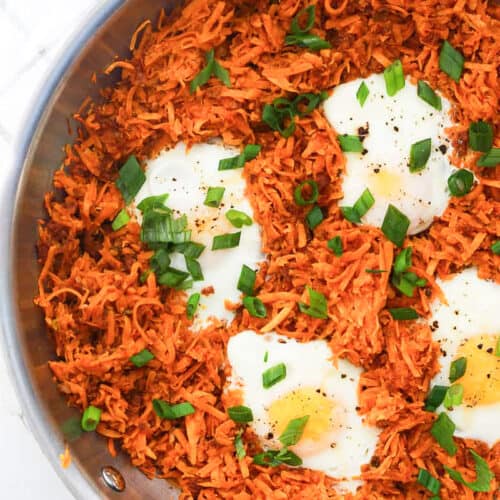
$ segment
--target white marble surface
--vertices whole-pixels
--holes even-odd
[[[0,74],[0,156],[3,170],[8,166],[17,133],[26,114],[32,97],[39,87],[62,48],[88,13],[104,0],[0,0],[0,59],[2,63]],[[55,500],[71,500],[71,495],[51,467],[26,425],[6,367],[2,352],[0,358],[0,460],[1,498],[16,500],[48,499]]]

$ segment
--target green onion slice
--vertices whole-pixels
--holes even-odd
[[[322,319],[328,319],[328,307],[326,297],[322,293],[318,292],[311,288],[312,287],[306,286],[309,297],[309,305],[299,302],[298,304],[299,310],[303,313],[315,318]]]
[[[255,464],[263,466],[275,467],[284,464],[292,466],[299,466],[303,463],[301,458],[288,449],[285,448],[281,450],[269,450],[265,452],[255,455],[253,461]]]
[[[362,81],[356,93],[356,97],[361,107],[363,107],[369,94],[369,89],[365,82],[363,81]]]
[[[136,354],[130,357],[130,361],[137,367],[142,367],[148,363],[156,357],[147,349],[143,349],[143,350]]]
[[[335,236],[335,237],[329,240],[328,240],[327,244],[328,248],[332,250],[334,254],[338,257],[342,256],[343,252],[343,247],[342,240],[340,236]]]
[[[118,178],[116,181],[116,185],[120,191],[127,205],[132,202],[146,180],[146,177],[139,164],[135,156],[131,155],[120,169]]]
[[[165,204],[169,196],[168,194],[161,194],[163,195],[158,195],[146,197],[137,205],[137,209],[138,209],[143,213],[149,210],[156,209],[154,208],[166,209]]]
[[[500,336],[497,340],[495,348],[495,356],[500,357]]]
[[[212,250],[216,250],[227,249],[231,248],[238,247],[240,242],[241,232],[237,232],[235,233],[230,233],[214,236],[212,244]]]
[[[201,281],[205,278],[202,271],[201,266],[197,260],[190,257],[185,256],[185,262],[187,270],[191,275],[193,280],[196,281]]]
[[[209,187],[205,198],[204,203],[207,206],[215,208],[219,207],[223,197],[225,191],[225,187]]]
[[[358,213],[353,207],[347,206],[341,206],[340,209],[344,217],[349,221],[353,223],[361,223],[361,221],[360,217]]]
[[[191,404],[187,402],[171,405],[163,400],[159,399],[153,399],[152,404],[153,404],[153,408],[158,417],[169,420],[177,419],[195,413],[195,408]]]
[[[415,288],[419,287],[423,287],[427,284],[426,280],[418,277],[415,273],[411,272],[406,272],[401,274],[394,274],[392,278],[392,284],[400,291],[405,295],[409,297],[413,297],[414,295]]]
[[[366,188],[356,202],[354,203],[353,208],[357,213],[361,217],[365,215],[368,211],[374,204],[375,200],[372,194],[368,188]]]
[[[209,80],[213,73],[214,67],[214,50],[212,49],[205,54],[206,64],[190,83],[190,92],[194,93],[198,87],[205,85]]]
[[[449,410],[461,404],[463,399],[464,388],[462,384],[455,384],[450,386],[447,391],[443,403],[444,407]]]
[[[469,449],[475,463],[476,477],[475,481],[471,482],[464,480],[460,472],[454,470],[446,466],[443,467],[453,480],[466,486],[470,489],[477,492],[489,492],[491,488],[491,482],[494,477],[494,473],[490,469],[487,462],[473,450]]]
[[[97,427],[99,423],[101,416],[102,410],[94,406],[90,405],[84,410],[81,421],[81,426],[84,431],[89,432],[94,431]]]
[[[408,269],[412,264],[412,247],[407,247],[403,249],[396,257],[394,261],[393,268],[394,273],[398,274],[403,273],[408,270]]]
[[[496,255],[500,255],[500,240],[496,240],[490,247],[492,252]]]
[[[469,130],[469,147],[475,151],[488,152],[491,148],[493,144],[493,128],[488,122],[481,121],[470,123]]]
[[[186,272],[170,267],[158,277],[158,284],[166,286],[172,288],[177,288],[181,286],[184,281],[188,278],[190,274]]]
[[[483,167],[496,167],[500,162],[500,148],[494,147],[488,152],[484,155],[478,160],[477,165]]]
[[[318,184],[313,180],[306,180],[297,186],[294,191],[294,199],[297,205],[302,206],[313,204],[318,200],[319,194]],[[303,190],[307,185],[310,191],[310,196],[304,199]]]
[[[297,14],[292,20],[290,28],[291,33],[296,34],[304,34],[310,31],[314,25],[315,17],[315,6],[314,4],[300,10]],[[300,26],[301,20],[304,16],[307,16],[306,21],[303,27]]]
[[[387,94],[392,97],[400,90],[405,87],[405,79],[402,64],[399,58],[386,68],[383,73],[386,87]]]
[[[264,363],[267,363],[269,357],[269,353],[267,350],[264,356],[264,360],[263,358]]]
[[[436,94],[435,92],[425,81],[419,80],[417,86],[417,95],[423,100],[433,107],[438,110],[442,110],[442,102],[441,97]]]
[[[419,318],[418,314],[413,308],[405,307],[399,308],[390,308],[388,309],[393,319],[398,320],[414,320]]]
[[[287,447],[292,446],[298,443],[301,438],[304,431],[306,425],[309,419],[309,415],[303,417],[290,420],[285,429],[279,438],[279,440],[283,446]]]
[[[242,438],[242,434],[242,430],[236,434],[234,441],[234,445],[236,454],[236,456],[239,460],[243,459],[246,455],[246,451],[243,442]]]
[[[190,257],[196,259],[200,257],[206,247],[202,244],[191,241],[186,242],[173,245],[173,250],[182,254],[187,257]]]
[[[424,410],[434,412],[443,402],[447,392],[448,386],[437,385],[433,386],[426,399],[424,403],[425,403]]]
[[[218,171],[237,169],[242,168],[247,161],[250,161],[257,157],[257,156],[261,150],[261,145],[249,144],[244,147],[243,152],[238,155],[233,157],[220,160],[218,166]]]
[[[442,412],[438,417],[433,424],[431,428],[431,434],[442,448],[451,456],[455,455],[457,451],[457,447],[453,439],[453,434],[455,430],[456,426],[446,413]]]
[[[227,87],[231,87],[231,85],[229,73],[227,69],[226,69],[222,66],[220,64],[217,60],[214,60],[213,69],[213,75],[218,79]]]
[[[388,272],[388,270],[380,269],[365,269],[365,272],[371,274],[380,274]]]
[[[430,137],[412,144],[410,151],[410,156],[409,169],[411,173],[415,173],[424,169],[427,163],[430,156],[431,152],[432,143]]]
[[[409,218],[394,206],[390,203],[389,205],[384,218],[381,229],[385,236],[397,246],[402,247],[405,238],[410,224]]]
[[[240,423],[247,423],[253,421],[253,415],[252,410],[248,407],[242,405],[236,406],[228,408],[228,414],[231,419],[235,422]]]
[[[306,222],[309,228],[312,230],[316,227],[322,222],[324,218],[323,213],[320,207],[319,206],[315,206],[307,213],[306,218]]]
[[[176,219],[169,214],[160,209],[152,209],[144,212],[141,230],[141,241],[148,244],[165,243],[182,243],[190,240],[191,236],[191,231],[187,229],[187,217],[184,215]]]
[[[160,275],[168,270],[171,262],[170,256],[168,251],[164,248],[160,248],[160,249],[156,251],[150,260],[150,264],[151,268],[155,273],[155,274]]]
[[[347,152],[356,152],[361,153],[364,149],[363,145],[358,135],[351,135],[345,134],[337,136],[342,151]]]
[[[314,51],[317,51],[325,49],[331,48],[331,44],[327,41],[316,35],[309,33],[303,34],[293,34],[285,36],[285,45],[289,46],[294,45]]]
[[[434,494],[438,494],[440,490],[441,485],[440,481],[435,478],[425,469],[419,468],[419,470],[417,478],[417,482],[423,486],[429,491]]]
[[[473,173],[468,170],[464,169],[460,169],[455,172],[451,174],[447,181],[449,190],[452,195],[457,197],[461,197],[467,195],[471,191],[474,181],[474,177]]]
[[[466,370],[467,364],[467,359],[463,356],[452,361],[450,366],[449,377],[450,382],[453,383],[464,375]]]
[[[298,94],[291,104],[291,108],[294,114],[300,117],[302,117],[311,113],[318,107],[318,105],[328,97],[328,94],[325,90],[317,94],[311,93]],[[306,104],[303,102],[306,101]]]
[[[273,366],[269,368],[262,373],[262,381],[263,387],[267,389],[275,385],[281,381],[286,378],[286,366],[283,362]]]
[[[130,220],[130,216],[129,215],[125,209],[122,209],[117,215],[112,223],[112,227],[113,231],[117,231],[123,227],[127,225]]]
[[[267,310],[265,306],[261,300],[256,297],[247,296],[243,298],[243,305],[252,317],[261,318],[265,318],[267,314]]]
[[[285,138],[289,137],[294,133],[295,129],[294,113],[291,107],[280,108],[276,107],[276,99],[271,106],[271,104],[266,104],[263,109],[262,119],[271,129],[279,132]],[[289,123],[285,128],[285,123],[287,119]]]
[[[247,295],[252,296],[254,292],[254,288],[256,279],[256,271],[245,265],[243,265],[240,273],[237,285],[237,289]]]
[[[244,224],[247,226],[251,226],[253,222],[251,218],[243,212],[235,209],[229,209],[225,214],[226,217],[233,226],[237,228],[242,228]]]
[[[201,297],[200,293],[194,293],[189,296],[189,297],[186,304],[186,314],[188,319],[192,320],[195,314]]]
[[[442,45],[439,57],[439,65],[440,69],[454,80],[458,83],[462,74],[464,63],[464,59],[463,55],[452,46],[449,42],[445,40]]]

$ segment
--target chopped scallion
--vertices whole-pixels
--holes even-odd
[[[253,421],[253,414],[252,410],[248,407],[242,405],[236,406],[228,408],[228,414],[231,419],[235,422],[240,423],[247,423]]]
[[[247,296],[243,298],[243,305],[252,317],[261,318],[265,318],[267,314],[266,308],[262,301],[256,297]]]
[[[343,247],[342,240],[340,236],[335,236],[335,237],[329,240],[328,240],[327,244],[328,248],[332,250],[334,254],[338,257],[342,256],[343,252]]]
[[[457,447],[453,439],[453,435],[456,427],[452,420],[448,416],[445,412],[441,412],[438,417],[433,424],[431,428],[431,434],[442,448],[451,456],[455,455],[457,451]]]
[[[161,249],[156,250],[154,254],[150,260],[150,264],[151,268],[158,276],[167,271],[171,263],[171,259],[168,251],[164,248],[159,248]]]
[[[206,247],[202,244],[191,241],[186,242],[177,244],[174,245],[173,250],[182,254],[187,257],[190,257],[196,259],[200,257],[205,248]]]
[[[169,267],[158,277],[158,284],[166,286],[172,288],[177,288],[189,277],[189,273]]]
[[[432,143],[430,137],[412,144],[410,151],[410,156],[409,169],[411,173],[414,173],[420,171],[425,168],[431,153]]]
[[[306,218],[306,222],[308,226],[311,230],[315,229],[323,220],[324,218],[323,213],[320,207],[319,206],[315,206],[307,213]]]
[[[394,261],[393,269],[394,273],[399,274],[403,273],[408,270],[408,269],[412,264],[412,247],[407,247],[403,249],[396,257]]]
[[[313,180],[306,180],[297,186],[294,191],[294,199],[297,205],[302,206],[313,204],[318,200],[319,194],[318,184]],[[304,189],[306,185],[310,193],[311,194],[304,198]]]
[[[195,314],[201,297],[201,293],[194,293],[189,296],[189,297],[186,304],[186,314],[187,318],[191,320],[193,319]]]
[[[273,366],[269,368],[262,373],[262,383],[263,387],[267,389],[275,385],[281,381],[286,378],[286,366],[283,362]]]
[[[423,100],[433,107],[438,110],[442,110],[442,102],[441,97],[437,95],[433,89],[425,82],[419,79],[417,87],[417,95]]]
[[[285,429],[280,436],[279,439],[283,446],[287,447],[292,446],[298,443],[301,438],[304,431],[306,425],[309,419],[309,415],[306,416],[290,420]]]
[[[361,107],[363,107],[369,94],[369,89],[365,82],[363,81],[362,81],[356,93],[356,97]]]
[[[479,455],[473,450],[469,449],[475,463],[476,479],[472,482],[465,481],[461,473],[446,466],[443,467],[453,480],[464,485],[473,491],[478,492],[489,492],[491,489],[491,482],[495,475],[490,469],[488,463]]]
[[[414,320],[419,318],[418,314],[413,308],[405,307],[398,308],[389,308],[389,312],[394,320]]]
[[[159,195],[151,196],[145,198],[137,205],[137,209],[144,213],[149,210],[157,208],[161,208],[166,209],[165,204],[169,196],[168,194]]]
[[[478,160],[477,165],[483,167],[495,167],[500,164],[500,148],[497,147],[493,147],[485,154]]]
[[[449,377],[450,383],[453,383],[464,375],[466,370],[467,364],[467,358],[461,357],[452,361],[450,366]]]
[[[402,246],[411,222],[405,214],[404,214],[393,205],[389,203],[381,228],[384,235],[398,247]]]
[[[405,87],[405,79],[402,64],[399,58],[390,65],[386,67],[383,73],[386,87],[387,94],[392,97],[400,90]]]
[[[314,25],[315,17],[315,5],[313,4],[305,8],[301,9],[293,19],[291,23],[290,30],[293,34],[304,34],[310,31]],[[303,27],[301,25],[301,21],[304,16],[307,16],[306,21]]]
[[[233,226],[240,229],[244,225],[250,226],[253,222],[251,218],[243,212],[235,209],[229,209],[225,214],[226,217]]]
[[[212,75],[217,78],[229,88],[231,85],[228,71],[224,68],[215,60],[214,49],[212,49],[205,54],[206,64],[190,83],[190,92],[194,93],[198,87],[205,85],[209,80]]]
[[[243,152],[238,155],[233,157],[220,160],[218,166],[218,170],[222,171],[235,169],[242,168],[246,162],[255,159],[261,150],[261,145],[249,144],[244,147]]]
[[[429,491],[434,494],[438,494],[440,490],[441,486],[440,481],[433,477],[427,470],[420,468],[418,474],[417,478],[417,482],[423,486]]]
[[[201,266],[197,260],[193,258],[185,256],[185,262],[187,270],[191,275],[193,280],[196,281],[201,281],[205,278],[202,271]]]
[[[81,421],[81,426],[83,430],[87,432],[91,432],[95,430],[99,423],[101,416],[102,410],[94,406],[90,405],[84,410]]]
[[[163,419],[171,420],[180,418],[189,415],[193,414],[195,411],[194,407],[189,403],[185,402],[172,405],[160,399],[153,399],[152,404],[153,404],[153,408],[157,416]]]
[[[207,206],[215,208],[219,207],[223,197],[225,191],[225,187],[209,187],[205,198],[204,203]]]
[[[325,49],[331,48],[331,44],[327,41],[316,35],[309,33],[304,34],[293,34],[285,36],[285,45],[296,45],[300,47],[307,48],[313,51],[317,51]]]
[[[500,240],[496,240],[490,247],[492,252],[496,255],[500,255]]]
[[[337,137],[342,151],[347,152],[355,152],[359,153],[363,152],[364,148],[359,136],[353,135],[344,134]]]
[[[125,209],[122,209],[117,215],[112,223],[112,227],[113,231],[117,231],[123,227],[127,225],[130,220],[130,216],[129,215]]]
[[[450,192],[453,196],[460,197],[467,195],[471,191],[474,181],[474,177],[473,173],[468,170],[464,169],[460,169],[455,172],[449,176],[447,183]]]
[[[464,63],[464,59],[463,55],[452,46],[449,42],[445,40],[441,48],[439,58],[439,65],[440,69],[454,80],[458,83],[462,74]]]
[[[374,204],[375,200],[372,194],[368,188],[366,188],[356,202],[354,203],[353,207],[359,216],[359,217],[363,217]]]
[[[136,354],[130,357],[130,361],[137,367],[142,367],[145,365],[155,357],[148,349],[143,349],[143,350]]]
[[[322,319],[328,319],[328,307],[326,297],[321,293],[316,291],[309,286],[305,288],[308,290],[309,300],[309,305],[301,302],[298,303],[299,310],[303,313],[315,318]]]
[[[434,412],[443,402],[447,392],[448,386],[437,385],[433,386],[426,399],[424,403],[425,403],[424,410]]]
[[[246,451],[243,443],[242,436],[242,431],[243,433],[242,429],[235,437],[234,441],[234,445],[236,454],[236,456],[239,460],[243,459],[246,455]]]
[[[490,150],[493,144],[493,127],[489,123],[482,121],[472,122],[469,127],[469,146],[473,151],[487,152]]]
[[[450,386],[447,391],[443,403],[444,407],[449,410],[456,406],[458,406],[462,403],[464,388],[462,384],[455,384]]]
[[[135,156],[131,155],[120,169],[118,178],[116,181],[116,185],[120,191],[127,205],[131,203],[139,191],[146,180],[146,177],[139,164]]]
[[[240,274],[237,285],[237,289],[247,295],[252,296],[254,292],[254,288],[256,279],[256,271],[245,265],[243,265]]]
[[[241,234],[241,232],[234,233],[230,233],[214,236],[212,244],[212,250],[217,250],[233,248],[239,246]]]

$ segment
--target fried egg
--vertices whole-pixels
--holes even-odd
[[[492,282],[479,279],[475,268],[469,268],[447,281],[437,280],[449,305],[436,302],[432,305],[431,328],[433,332],[433,337],[440,345],[442,355],[440,359],[441,368],[439,373],[433,380],[431,385],[450,385],[449,376],[451,363],[459,358],[465,357],[467,361],[464,375],[453,383],[463,385],[463,399],[461,404],[448,411],[443,405],[436,411],[446,411],[456,426],[455,436],[482,440],[492,446],[500,437],[500,429],[498,425],[500,421],[500,358],[495,352],[500,333],[500,317],[498,309],[500,305],[500,286]]]
[[[376,447],[379,431],[375,428],[364,424],[357,412],[357,393],[361,370],[344,360],[339,360],[336,367],[332,361],[332,353],[326,341],[320,340],[304,343],[273,333],[261,335],[251,331],[244,331],[231,338],[228,345],[228,359],[232,369],[228,391],[240,391],[243,404],[251,409],[255,418],[251,424],[264,449],[278,449],[282,446],[278,438],[292,419],[310,416],[302,436],[296,445],[289,448],[303,460],[303,467],[325,472],[329,477],[349,479],[359,475],[361,466],[369,461]],[[286,367],[286,377],[271,387],[263,388],[262,372],[282,362]],[[342,482],[342,487],[353,490],[360,482]]]
[[[389,203],[393,204],[410,219],[409,234],[415,234],[427,228],[432,222],[434,217],[442,215],[447,205],[449,196],[447,180],[453,170],[447,158],[451,146],[444,130],[451,125],[448,115],[450,103],[442,97],[442,111],[432,107],[417,95],[417,87],[407,80],[404,88],[391,98],[387,95],[383,74],[375,74],[364,80],[369,89],[369,94],[363,106],[356,100],[356,93],[363,80],[359,79],[338,86],[324,103],[325,115],[338,134],[359,135],[363,140],[364,151],[360,153],[346,152],[346,170],[343,180],[344,197],[338,205],[352,206],[367,187],[376,201],[362,219],[363,223],[381,227]],[[409,169],[409,157],[412,144],[428,138],[432,140],[431,154],[425,168],[412,174]]]
[[[136,204],[148,196],[169,194],[166,204],[176,215],[187,214],[188,226],[192,233],[192,240],[207,246],[198,260],[201,266],[204,277],[203,281],[195,281],[189,293],[200,292],[205,289],[205,294],[202,293],[194,325],[195,329],[205,327],[213,317],[230,322],[235,314],[224,306],[226,300],[237,304],[240,300],[240,293],[237,289],[237,284],[243,263],[255,270],[264,257],[261,251],[262,242],[259,226],[254,220],[252,226],[244,226],[240,229],[234,227],[224,215],[230,208],[239,210],[253,218],[253,212],[245,193],[246,185],[242,174],[243,168],[219,171],[218,166],[220,160],[238,155],[241,151],[216,143],[210,144],[206,143],[193,145],[188,151],[184,143],[179,143],[172,149],[164,151],[156,158],[146,164],[146,181],[135,199]],[[211,251],[213,236],[240,231],[241,231],[239,247]],[[224,187],[225,191],[220,206],[215,208],[203,204],[209,187]],[[171,266],[180,270],[186,271],[184,256],[175,252],[172,256]]]

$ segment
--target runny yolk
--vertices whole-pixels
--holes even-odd
[[[312,387],[307,387],[294,390],[283,397],[273,402],[268,410],[268,414],[274,433],[275,437],[279,437],[291,420],[296,418],[300,418],[308,415],[309,419],[304,429],[301,440],[321,441],[332,426],[332,414],[334,406],[333,401]]]
[[[458,349],[457,358],[461,357],[465,357],[467,361],[466,369],[464,375],[455,383],[461,383],[464,389],[463,403],[470,406],[494,404],[500,402],[500,357],[496,356],[495,352],[498,336],[492,335],[481,335],[470,338]]]
[[[394,193],[400,190],[402,183],[401,177],[397,174],[387,170],[382,169],[377,173],[373,173],[369,175],[369,182],[370,188],[375,197],[377,195],[381,197],[389,198],[394,195]]]

